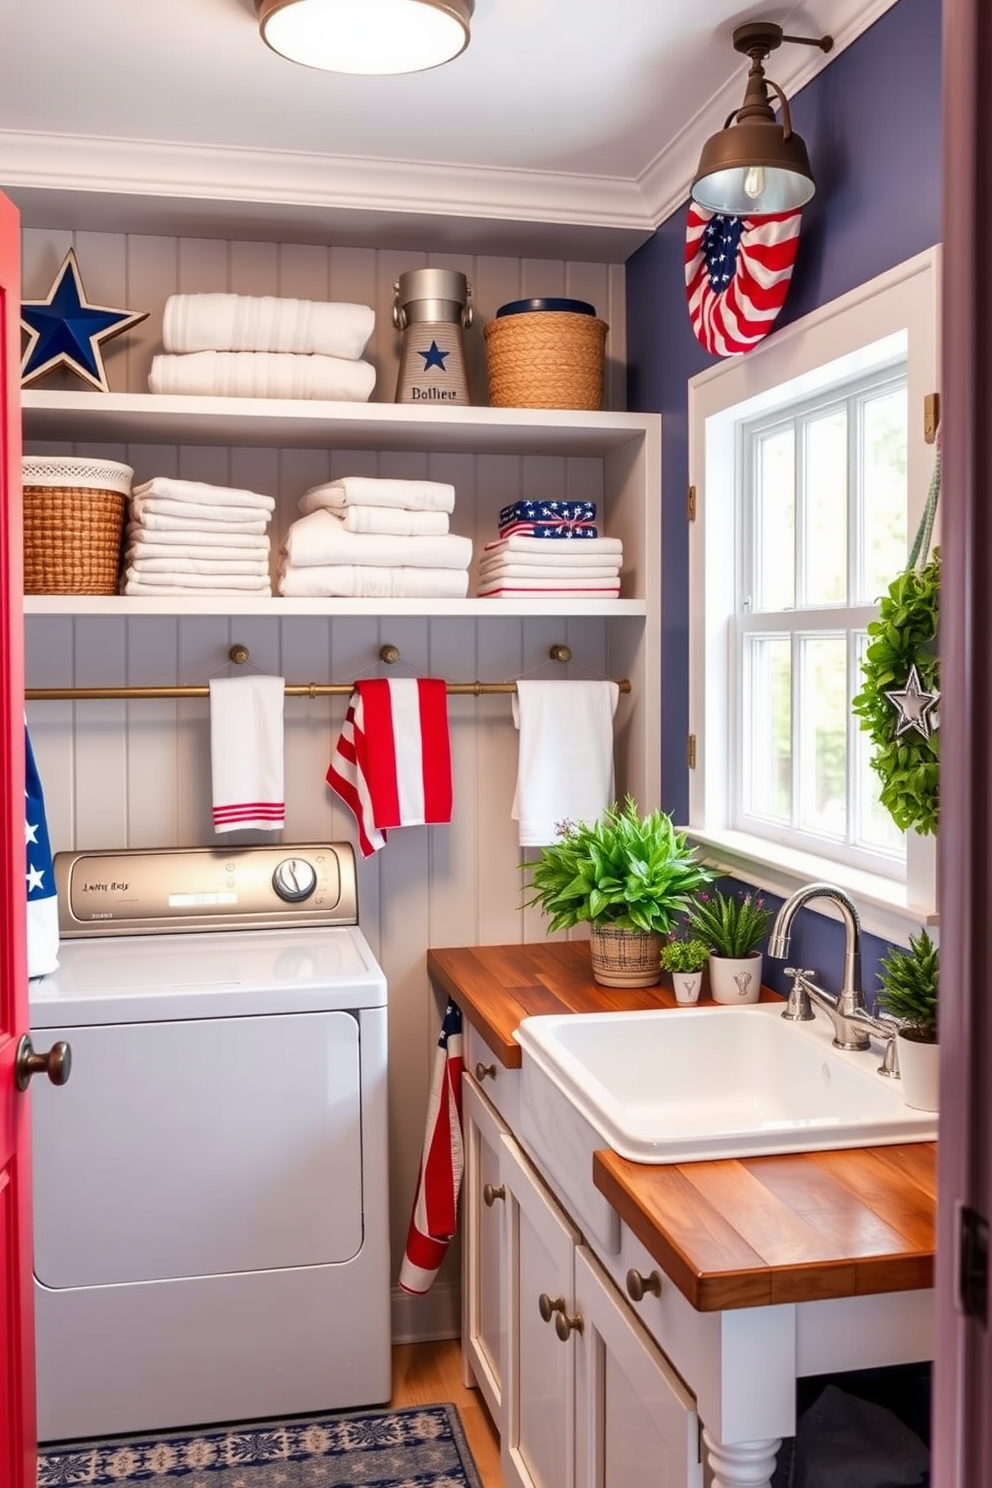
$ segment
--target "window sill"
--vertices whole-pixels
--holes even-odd
[[[783,847],[740,832],[698,830],[690,826],[684,829],[690,841],[701,849],[701,856],[708,865],[784,898],[811,881],[825,881],[844,889],[856,903],[864,931],[894,943],[907,945],[909,934],[922,926],[940,926],[936,906],[910,904],[905,884],[801,851]],[[827,900],[816,902],[809,907],[838,919],[836,911]]]

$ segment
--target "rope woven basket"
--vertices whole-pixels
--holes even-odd
[[[600,410],[603,406],[604,356],[608,324],[594,316],[557,310],[515,314],[490,320],[484,328],[487,351],[490,402],[493,406]]]
[[[26,594],[114,594],[117,589],[120,548],[126,502],[130,493],[133,469],[115,461],[63,456],[45,457],[25,456],[22,463],[24,506],[24,590]]]

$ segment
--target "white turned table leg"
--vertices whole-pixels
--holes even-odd
[[[714,1439],[704,1427],[703,1438],[712,1474],[712,1488],[767,1488],[776,1464],[776,1456],[781,1443],[781,1437],[725,1445]]]

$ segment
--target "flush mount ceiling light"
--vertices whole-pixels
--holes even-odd
[[[758,21],[739,26],[733,33],[734,49],[752,58],[742,107],[729,116],[722,131],[710,138],[703,148],[691,192],[693,200],[711,212],[745,216],[786,212],[801,206],[814,195],[815,187],[806,147],[801,137],[793,132],[788,100],[780,87],[765,77],[762,63],[783,41],[815,46],[828,53],[833,45],[832,37],[809,38],[786,35],[777,24]],[[776,118],[769,92],[775,93],[781,104],[781,120]]]
[[[255,0],[262,38],[275,51],[289,59],[321,70],[364,75],[389,75],[422,71],[452,60],[468,46],[474,0]]]

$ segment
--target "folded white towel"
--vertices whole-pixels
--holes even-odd
[[[283,677],[257,676],[214,680],[209,682],[213,811],[213,823],[216,833],[251,827],[279,831],[284,825],[284,757],[283,720],[285,685]]]
[[[582,550],[586,547],[594,547],[594,540],[584,543],[569,541],[558,543],[554,541],[535,540],[535,550],[528,552],[521,552],[515,549],[497,549],[483,548],[480,558],[480,570],[488,568],[495,569],[512,563],[516,567],[537,569],[564,566],[580,569],[608,566],[618,572],[622,564],[622,552],[597,549],[587,554]],[[543,554],[536,549],[544,549]]]
[[[214,569],[206,573],[170,571],[157,571],[151,575],[129,566],[125,571],[125,579],[128,585],[135,583],[153,585],[157,588],[194,590],[210,590],[219,586],[231,591],[239,591],[259,593],[266,591],[271,592],[268,571],[257,574],[221,574]],[[127,592],[138,592],[128,588]]]
[[[329,510],[321,509],[298,519],[289,526],[282,548],[289,563],[295,566],[334,564],[364,564],[381,567],[446,567],[467,569],[472,557],[471,539],[452,534],[404,538],[375,534],[359,534],[348,532],[341,517]]]
[[[543,846],[555,842],[558,822],[593,823],[614,800],[613,721],[619,695],[618,685],[611,681],[517,681],[512,713],[519,732],[518,776],[511,817],[519,822],[520,846]]]
[[[224,559],[216,557],[201,559],[184,555],[165,557],[144,557],[128,552],[125,556],[129,572],[138,577],[156,574],[182,574],[213,575],[221,579],[234,575],[253,575],[269,579],[269,566],[267,561],[244,559]]]
[[[370,533],[397,536],[434,536],[446,534],[449,530],[449,519],[447,513],[430,511],[407,511],[397,508],[348,506],[341,513],[345,530],[356,533]]]
[[[149,497],[191,504],[201,504],[207,507],[230,506],[259,508],[269,512],[273,511],[276,502],[272,497],[251,491],[179,479],[158,476],[132,488],[132,497]]]
[[[318,353],[355,361],[362,356],[374,328],[374,311],[370,306],[343,302],[314,301],[266,296],[259,297],[222,293],[170,295],[163,312],[163,346],[167,353],[190,353],[205,350]]]
[[[440,511],[449,513],[454,509],[455,489],[451,484],[426,480],[408,480],[354,476],[342,478],[310,489],[299,499],[300,512],[309,513],[323,507],[338,509],[353,505],[369,507],[391,507],[415,511]]]
[[[486,556],[510,553],[516,555],[535,554],[541,562],[548,562],[549,549],[557,550],[558,543],[568,549],[570,561],[575,561],[578,552],[578,561],[588,562],[596,555],[616,555],[622,558],[623,547],[621,539],[605,537],[580,540],[544,539],[522,536],[512,536],[485,543],[483,552]]]
[[[577,565],[526,565],[502,561],[493,564],[481,563],[479,569],[479,583],[503,579],[510,580],[517,578],[532,580],[563,580],[580,579],[592,582],[604,579],[619,580],[619,566],[607,564],[581,566]]]
[[[493,597],[497,595],[548,595],[567,594],[578,597],[601,598],[616,598],[620,592],[620,578],[587,579],[555,579],[549,578],[529,579],[497,577],[489,580],[479,582],[477,586],[477,597]]]
[[[202,507],[197,509],[197,517],[150,511],[144,508],[139,512],[132,511],[132,526],[136,525],[145,531],[158,533],[171,532],[186,534],[193,541],[206,530],[214,535],[224,534],[224,541],[228,540],[228,534],[237,534],[263,536],[266,532],[270,518],[268,513],[256,513],[251,520],[216,522],[206,522]]]
[[[200,557],[237,550],[238,556],[269,554],[270,538],[266,535],[255,535],[229,531],[228,527],[221,528],[215,527],[206,532],[184,526],[175,530],[148,531],[142,524],[131,522],[126,529],[126,543],[136,550],[141,549],[144,556],[158,556],[176,549],[187,552],[189,556]]]
[[[329,596],[367,598],[465,598],[468,587],[468,574],[465,569],[439,568],[381,567],[365,565],[310,565],[302,568],[289,565],[280,569],[276,591],[286,597],[308,597]]]
[[[198,502],[188,503],[175,499],[150,496],[131,496],[131,514],[134,519],[141,521],[146,513],[182,518],[189,524],[202,524],[209,527],[231,524],[237,525],[247,521],[270,520],[271,513],[264,509],[251,506],[226,505],[210,506]]]
[[[180,356],[165,354],[153,356],[148,385],[153,393],[366,402],[375,387],[376,369],[367,361],[350,361],[343,358],[275,352],[202,351]]]
[[[193,584],[168,584],[152,582],[151,578],[131,577],[126,578],[121,591],[124,595],[135,596],[166,596],[174,598],[183,593],[195,594],[200,597],[219,597],[244,596],[245,591],[234,587],[220,578],[214,579],[209,587],[198,587]],[[270,583],[266,583],[261,587],[255,588],[250,591],[253,597],[270,597],[272,592]]]

